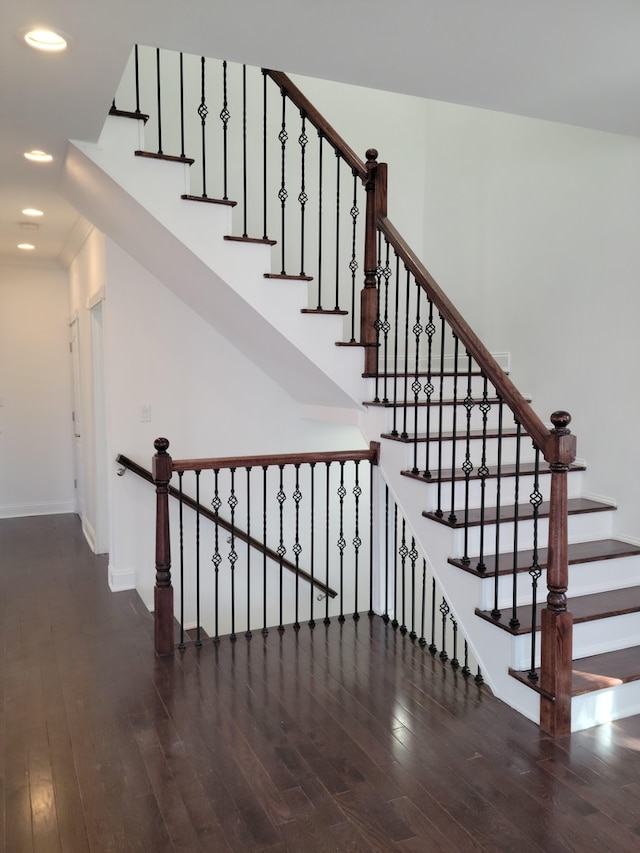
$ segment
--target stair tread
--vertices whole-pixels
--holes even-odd
[[[437,399],[432,399],[431,401],[423,400],[416,402],[413,400],[399,400],[395,401],[389,400],[385,400],[363,401],[363,405],[369,407],[378,407],[385,408],[404,407],[408,408],[419,407],[425,407],[430,404],[434,409],[441,405],[453,405],[464,406],[464,398],[461,397],[456,400],[450,399],[441,400]],[[496,397],[490,397],[485,401],[491,405],[496,405],[501,401]],[[524,394],[524,399],[527,403],[531,403],[531,398]],[[479,399],[475,401],[475,409],[481,401]]]
[[[635,681],[640,679],[640,647],[636,646],[574,660],[572,671],[572,696],[577,696]],[[527,677],[527,671],[518,671],[510,670],[511,675],[529,686],[534,686]],[[540,675],[540,670],[536,668],[536,674]]]
[[[577,543],[571,543],[568,547],[568,561],[570,565],[634,556],[640,556],[640,546],[610,538]],[[476,567],[478,558],[472,557],[468,566],[459,558],[449,558],[448,563],[471,573],[478,577],[487,578],[493,577],[495,573],[495,554],[484,556],[484,561],[487,568],[486,572],[479,572]],[[498,575],[510,575],[513,571],[513,552],[498,554]],[[516,572],[527,572],[533,563],[533,550],[526,550],[518,553]],[[538,553],[538,565],[544,569],[547,565],[547,548],[539,548]]]
[[[613,505],[584,498],[572,498],[568,500],[568,514],[581,514],[593,512],[612,511],[617,508]],[[449,521],[446,514],[439,518],[434,511],[425,511],[421,515],[455,529],[464,527],[465,521],[464,513],[460,512],[455,522]],[[515,505],[509,505],[500,507],[500,522],[514,521],[515,517]],[[518,520],[524,520],[533,518],[533,506],[529,503],[523,503],[518,506]],[[468,518],[468,525],[477,527],[481,522],[481,512],[479,508],[469,509]],[[495,523],[497,516],[497,507],[485,507],[484,514],[484,523]],[[538,518],[544,518],[549,516],[549,502],[545,501],[539,507]]]
[[[592,594],[568,598],[568,609],[573,615],[574,624],[636,612],[640,612],[640,585],[632,587],[610,590]],[[520,624],[517,628],[512,628],[509,624],[511,610],[505,610],[500,620],[494,619],[491,615],[491,611],[483,611],[477,608],[475,613],[490,622],[515,635],[530,633],[532,625],[531,618],[532,605],[528,604],[516,608],[516,616]],[[546,597],[543,593],[543,601],[536,606],[536,630],[540,630],[541,612],[546,606]]]
[[[382,438],[397,442],[410,444],[415,443],[424,443],[428,441],[436,443],[443,441],[451,441],[454,437],[453,431],[447,431],[440,434],[432,434],[428,436],[424,433],[403,436],[399,434],[385,433],[381,434]],[[472,440],[482,439],[485,434],[487,439],[499,438],[501,434],[503,438],[510,438],[518,436],[517,430],[514,426],[513,428],[503,428],[502,433],[496,428],[487,428],[486,433],[480,429],[469,431],[469,438]],[[466,440],[467,436],[466,432],[458,432],[455,436],[457,440],[462,441]],[[521,431],[521,437],[528,437],[527,433]]]
[[[427,483],[466,481],[465,473],[458,469],[454,472],[450,469],[444,469],[439,476],[425,477],[422,472],[414,473],[409,470],[400,471],[402,475],[411,478]],[[535,463],[521,463],[518,468],[515,464],[501,464],[501,477],[514,477],[518,473],[522,475],[535,474]],[[497,479],[497,465],[488,466],[487,479]],[[586,471],[586,466],[580,463],[572,463],[569,469],[571,471]],[[549,465],[540,465],[539,475],[546,475],[550,473]],[[473,481],[481,480],[475,467],[468,478]]]

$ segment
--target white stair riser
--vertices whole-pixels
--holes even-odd
[[[640,681],[635,681],[575,697],[572,701],[572,716],[571,731],[579,731],[597,725],[630,716],[640,714]]]
[[[410,374],[415,368],[411,363],[408,377],[388,375],[385,380],[384,375],[377,379],[368,377],[364,380],[365,399],[370,400],[377,398],[381,400],[386,399],[392,401],[414,401],[414,395],[413,384],[416,376]],[[464,374],[460,374],[456,379],[452,376],[443,377],[441,386],[440,376],[434,374],[431,378],[432,389],[430,399],[433,401],[441,399],[453,399],[455,393],[456,399],[462,401],[468,397],[468,377]],[[484,380],[479,376],[471,376],[471,397],[476,410],[482,401],[484,393]],[[424,401],[428,399],[428,378],[425,374],[417,377],[421,387],[418,393],[418,401]],[[503,415],[505,424],[512,422],[512,417],[505,406]],[[487,388],[487,398],[495,398],[496,394],[489,382]]]
[[[429,418],[429,434],[453,431],[454,409],[456,413],[456,433],[465,433],[467,426],[466,411],[461,401],[457,406],[446,404],[442,407],[442,422],[440,426],[440,407],[432,406]],[[498,407],[494,403],[487,415],[486,423],[477,406],[472,409],[469,427],[472,430],[482,430],[486,424],[487,429],[498,429]],[[387,425],[386,432],[392,432],[394,424],[399,433],[403,432],[405,423],[404,408],[396,407],[395,418],[393,407],[374,407],[369,408],[382,408],[387,414]],[[418,406],[417,411],[417,433],[427,433],[427,406]],[[414,435],[416,431],[415,406],[406,406],[406,432]],[[513,427],[513,417],[505,410],[503,417],[503,428]],[[530,439],[523,435],[521,440],[530,444]]]
[[[428,463],[429,471],[435,473],[439,468],[450,469],[455,461],[455,470],[461,470],[468,454],[473,468],[472,473],[476,472],[482,463],[484,455],[486,465],[492,470],[496,469],[498,456],[501,449],[501,465],[515,464],[517,445],[515,437],[503,438],[500,449],[498,438],[487,438],[485,442],[478,438],[470,439],[467,452],[467,440],[462,432],[455,442],[451,438],[440,442],[434,439],[428,442],[406,443],[399,443],[406,448],[407,467],[412,469],[414,460],[414,448],[417,448],[417,466],[422,472]],[[520,442],[520,463],[535,463],[535,451],[529,439],[525,439]],[[548,469],[548,463],[540,456],[540,471]]]

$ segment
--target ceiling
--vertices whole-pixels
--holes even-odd
[[[337,0],[233,0],[181,0],[3,0],[0,35],[0,263],[35,263],[68,262],[78,227],[78,215],[56,191],[68,138],[96,141],[132,45],[139,42],[389,90],[514,113],[640,137],[640,0],[469,0]],[[26,47],[20,35],[34,26],[54,27],[72,36],[71,48],[63,55],[42,54]],[[21,210],[27,206],[45,210],[37,232],[23,230]],[[35,148],[50,151],[56,159],[46,166],[24,160],[23,151]],[[36,245],[35,252],[21,252],[16,246],[26,240]]]

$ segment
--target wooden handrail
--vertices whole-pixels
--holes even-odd
[[[365,164],[333,127],[290,79],[285,73],[268,69],[262,69],[273,81],[304,114],[307,118],[326,140],[343,158],[351,168],[363,181],[367,179],[367,168]]]
[[[374,464],[378,463],[380,442],[371,442],[368,450],[340,451],[331,451],[304,453],[277,454],[253,456],[194,459],[172,460],[172,470],[176,472],[185,471],[218,470],[234,468],[247,468],[302,464],[312,464],[336,462],[363,461],[368,461]]]
[[[173,486],[168,486],[168,494],[176,499],[181,500],[187,506],[209,520],[217,524],[228,532],[232,532],[232,526],[228,521],[216,514],[210,509],[189,496],[182,493]],[[286,559],[282,559],[282,567],[296,574],[301,578],[312,584],[322,593],[332,598],[337,597],[337,592],[309,574],[306,570],[299,568]],[[265,555],[279,565],[282,558],[275,551],[267,547],[260,541],[250,536],[244,531],[234,525],[233,532],[236,538],[248,544],[257,551]],[[137,463],[122,454],[118,454],[116,462],[151,484],[156,485],[152,473]]]
[[[550,441],[550,431],[531,407],[529,403],[510,379],[459,312],[387,217],[379,217],[378,226],[407,268],[426,292],[442,316],[493,385],[500,396],[550,463],[555,462]]]

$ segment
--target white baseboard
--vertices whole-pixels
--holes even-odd
[[[95,532],[91,524],[83,513],[82,518],[82,531],[85,538],[91,549],[94,554],[96,553],[96,541]]]
[[[135,572],[132,570],[117,570],[109,563],[108,574],[108,584],[111,591],[115,592],[135,589]]]
[[[0,505],[0,518],[11,518],[33,516],[62,514],[73,513],[76,509],[73,501],[68,502],[36,503],[32,503],[12,505]]]

